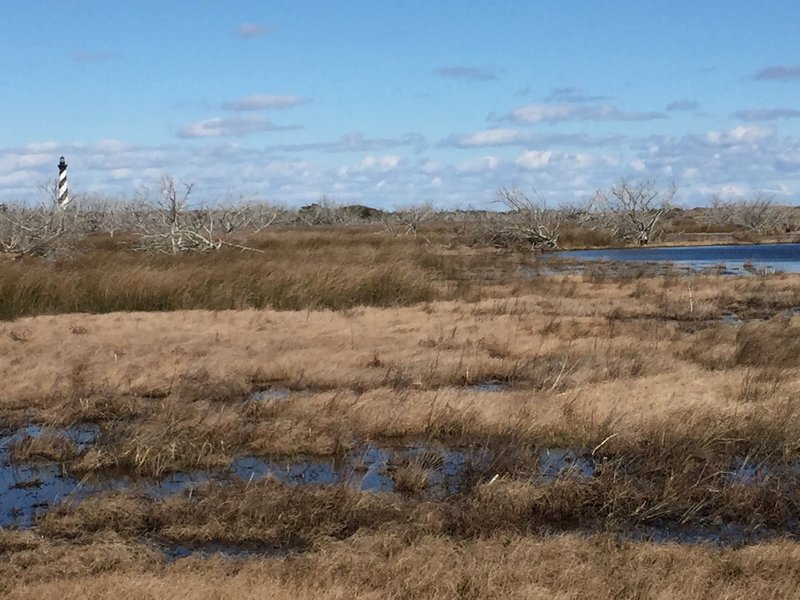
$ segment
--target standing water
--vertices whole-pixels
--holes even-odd
[[[649,263],[671,264],[694,272],[720,268],[725,272],[736,274],[751,272],[776,272],[800,273],[800,244],[784,244],[690,246],[674,247],[607,249],[563,251],[550,254],[546,257],[578,261],[605,261],[619,263]]]

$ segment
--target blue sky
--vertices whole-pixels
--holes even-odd
[[[750,1],[472,1],[364,1],[124,0],[114,3],[96,0],[9,0],[0,23],[0,64],[5,80],[0,98],[0,201],[41,200],[40,186],[56,175],[59,155],[67,156],[72,192],[129,198],[147,189],[156,191],[161,174],[195,184],[194,200],[207,204],[248,198],[297,206],[323,197],[389,208],[428,202],[440,207],[490,207],[498,186],[534,188],[552,204],[583,200],[622,177],[649,178],[677,185],[682,204],[704,204],[715,192],[732,197],[765,190],[784,203],[800,203],[800,49],[796,42],[800,5],[796,0]]]

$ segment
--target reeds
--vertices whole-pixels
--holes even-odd
[[[64,463],[72,461],[79,455],[78,450],[74,443],[54,431],[49,431],[36,435],[26,435],[13,442],[8,449],[10,459],[16,463],[24,463],[51,462]]]
[[[410,241],[379,240],[372,234],[319,234],[313,236],[289,233],[262,239],[263,254],[228,249],[209,254],[170,256],[133,253],[124,249],[84,251],[71,258],[55,261],[34,258],[0,262],[0,319],[7,320],[29,315],[75,312],[101,313],[117,311],[166,311],[197,308],[213,310],[272,307],[281,310],[316,309],[344,309],[356,306],[390,306],[414,304],[446,296],[448,274],[445,260],[434,257],[434,251]]]

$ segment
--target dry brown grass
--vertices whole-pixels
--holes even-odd
[[[315,552],[289,559],[276,558],[235,560],[221,558],[184,560],[172,565],[154,565],[139,551],[120,546],[77,547],[33,541],[29,550],[14,554],[2,565],[5,596],[14,599],[43,599],[102,598],[127,599],[178,598],[206,599],[247,598],[430,598],[435,600],[528,598],[535,599],[596,598],[600,599],[683,598],[796,598],[800,558],[800,545],[790,541],[778,541],[735,550],[617,541],[607,535],[537,537],[499,533],[483,539],[460,541],[427,535],[406,535],[391,528],[375,534],[319,544]]]
[[[444,456],[436,451],[422,452],[388,466],[388,474],[406,499],[357,491],[347,485],[295,487],[272,480],[200,486],[191,493],[156,502],[132,493],[99,495],[76,505],[72,503],[48,514],[38,529],[51,537],[79,538],[108,529],[126,538],[155,534],[180,541],[218,541],[308,547],[323,537],[348,537],[360,531],[392,524],[423,529],[433,534],[469,537],[488,535],[500,529],[521,533],[566,528],[621,529],[662,522],[698,527],[710,523],[783,530],[800,508],[800,474],[795,467],[800,426],[795,405],[783,404],[765,411],[723,418],[719,415],[680,412],[626,431],[615,421],[597,422],[585,414],[564,413],[565,419],[546,429],[524,426],[483,442],[475,461],[468,457],[457,492],[436,501],[426,494],[430,473],[442,468]],[[563,476],[555,482],[539,479],[533,443],[546,447],[571,446],[595,465],[593,477]],[[461,429],[459,441],[478,435]],[[151,452],[162,452],[162,441]],[[753,466],[753,472],[744,469],[741,464]]]
[[[76,458],[78,454],[78,450],[74,443],[53,431],[46,431],[36,435],[26,435],[13,442],[8,449],[10,459],[17,463],[34,463],[42,461],[49,461],[63,463],[70,461]]]
[[[256,251],[242,251],[230,248],[206,254],[165,255],[133,252],[125,240],[107,239],[88,244],[79,252],[58,260],[30,257],[18,261],[0,260],[0,321],[26,316],[77,312],[104,313],[116,311],[230,310],[268,307],[280,310],[324,309],[343,310],[358,306],[401,306],[445,298],[477,298],[480,292],[475,282],[506,280],[520,268],[537,262],[536,256],[502,255],[487,249],[455,249],[409,237],[394,237],[364,228],[321,230],[294,229],[259,234],[244,242]],[[77,336],[86,332],[79,327],[70,332]]]
[[[734,362],[739,365],[779,368],[796,368],[800,366],[800,319],[793,318],[788,316],[775,318],[770,323],[757,323],[749,324],[741,328],[736,339],[736,352],[734,356]]]
[[[388,466],[398,494],[371,494],[346,485],[293,487],[271,480],[209,485],[155,502],[135,492],[107,493],[56,508],[37,523],[36,534],[0,531],[0,590],[13,598],[130,597],[452,598],[561,597],[565,598],[796,597],[800,551],[795,541],[779,540],[732,550],[620,540],[632,528],[668,523],[703,528],[728,523],[748,530],[785,529],[799,510],[800,482],[794,466],[800,454],[800,414],[794,400],[800,389],[796,341],[800,319],[782,311],[793,305],[796,276],[754,278],[598,275],[513,278],[507,268],[495,280],[490,273],[468,298],[431,299],[408,306],[360,306],[342,310],[250,310],[48,315],[16,319],[0,326],[0,420],[8,428],[38,422],[54,434],[23,439],[12,450],[14,461],[57,460],[75,472],[102,471],[157,475],[176,470],[225,467],[235,456],[337,455],[365,444],[416,443],[484,448],[487,460],[470,464],[459,492],[442,498],[428,492],[443,455],[424,452]],[[296,552],[288,557],[192,558],[170,565],[145,541],[152,538],[186,543],[229,542],[269,551],[275,547]],[[537,451],[567,446],[595,462],[593,478],[538,479]],[[81,454],[56,433],[59,427],[88,422],[99,425],[98,443]],[[768,319],[735,326],[718,317],[739,306],[741,297]],[[312,234],[292,249],[337,253]],[[289,388],[288,397],[249,398],[252,390]],[[578,529],[606,532],[589,536],[546,533]],[[737,472],[737,461],[756,466],[755,476]],[[348,250],[361,253],[365,243],[355,235]],[[503,385],[488,393],[473,385],[487,382]],[[425,273],[451,268],[427,264]]]
[[[0,328],[0,375],[5,383],[0,409],[7,425],[33,421],[60,426],[93,421],[102,427],[101,443],[78,461],[80,470],[118,468],[149,474],[198,467],[218,468],[238,453],[275,454],[330,454],[368,439],[521,437],[539,443],[591,444],[612,433],[633,440],[651,424],[690,417],[722,422],[759,415],[777,422],[784,402],[798,391],[796,339],[797,318],[785,316],[739,328],[714,319],[742,284],[728,277],[703,277],[671,281],[662,278],[589,282],[569,275],[519,283],[513,296],[472,302],[443,301],[402,308],[361,307],[345,311],[256,311],[84,314],[19,319]],[[250,391],[277,384],[295,390],[286,401],[247,401]],[[758,282],[764,295],[787,286],[786,275]],[[505,382],[506,387],[487,394],[470,385],[487,381]],[[687,280],[692,284],[693,306],[689,311]]]
[[[645,359],[654,354],[660,341],[676,335],[674,325],[648,317],[648,306],[627,300],[624,287],[613,283],[575,286],[544,280],[517,290],[514,300],[492,299],[473,304],[442,302],[389,310],[359,308],[337,313],[322,311],[297,312],[255,311],[201,312],[184,311],[156,314],[75,315],[17,320],[1,328],[0,350],[6,358],[7,399],[72,392],[85,396],[105,390],[155,396],[182,387],[207,388],[210,396],[222,391],[208,386],[213,381],[284,381],[291,385],[330,388],[364,384],[368,387],[392,381],[469,383],[491,375],[527,377],[526,370],[540,363],[581,354],[612,353],[617,347],[640,351]],[[79,337],[72,332],[76,327],[83,331]],[[546,386],[547,373],[538,382]]]
[[[262,248],[264,253],[242,252],[231,249],[210,254],[170,256],[132,253],[122,248],[89,250],[59,261],[51,261],[39,258],[0,262],[0,319],[6,320],[26,315],[78,312],[101,313],[124,310],[160,311],[199,308],[213,310],[272,307],[278,309],[327,308],[340,309],[361,305],[385,306],[411,304],[447,296],[448,282],[457,272],[433,249],[408,239],[390,239],[370,233],[322,232],[312,233],[294,232],[264,236],[253,241],[253,246]]]

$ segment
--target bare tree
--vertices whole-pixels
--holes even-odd
[[[709,226],[716,227],[733,226],[733,219],[734,207],[732,202],[728,201],[719,194],[714,194],[711,199],[707,208],[701,214],[700,218],[703,223]]]
[[[60,208],[55,201],[49,205],[43,204],[31,207],[22,205],[3,205],[3,210],[0,210],[0,251],[17,259],[27,256],[51,256],[67,249],[78,229],[75,225],[75,208],[66,211]]]
[[[200,245],[212,248],[216,246],[213,239],[198,239],[196,230],[197,220],[188,212],[188,203],[194,184],[184,184],[180,191],[173,177],[164,175],[161,180],[160,195],[153,201],[149,201],[149,193],[146,189],[144,198],[131,204],[129,209],[137,231],[141,237],[143,247],[167,253],[176,254],[182,251],[195,249]]]
[[[153,249],[170,254],[176,254],[187,251],[199,251],[218,250],[225,245],[247,250],[256,250],[229,241],[223,238],[222,233],[224,229],[214,211],[200,207],[190,208],[189,201],[193,188],[193,184],[184,184],[179,188],[172,176],[163,176],[161,182],[160,194],[154,202],[150,202],[145,198],[130,205],[129,211],[144,248]]]
[[[797,213],[794,207],[788,206],[775,207],[777,211],[776,226],[779,231],[786,233],[796,232],[798,229]]]
[[[562,225],[593,231],[612,231],[614,227],[612,215],[600,204],[596,193],[592,198],[582,202],[563,203],[559,205],[559,211],[562,216]]]
[[[252,218],[252,211],[250,205],[243,203],[241,204],[233,204],[220,206],[216,211],[221,227],[226,234],[231,234],[248,226]]]
[[[640,245],[647,245],[656,232],[659,220],[671,207],[676,191],[674,183],[662,191],[657,188],[654,180],[643,180],[633,183],[621,178],[619,183],[612,186],[607,190],[598,190],[595,194],[593,200],[604,212],[614,236],[627,241],[635,241]]]
[[[796,225],[794,211],[789,207],[782,207],[774,204],[774,196],[763,192],[757,192],[748,198],[739,198],[727,200],[718,194],[713,195],[708,212],[708,220],[716,224],[726,225],[760,234],[795,231]]]
[[[503,246],[523,244],[528,245],[531,249],[546,248],[557,248],[561,218],[560,211],[547,209],[546,204],[534,189],[531,197],[516,188],[503,188],[498,189],[496,196],[496,201],[504,205],[508,210],[500,221],[493,226],[492,239],[495,244]]]
[[[259,232],[270,227],[274,224],[285,224],[289,222],[291,215],[287,209],[271,204],[261,202],[250,205],[250,217],[248,221],[248,227],[255,232]]]
[[[779,212],[774,204],[774,196],[765,194],[761,192],[757,192],[750,198],[739,200],[731,204],[733,223],[755,233],[762,234],[766,233],[776,228]]]
[[[75,214],[78,228],[85,233],[104,233],[113,238],[120,231],[131,231],[131,224],[126,222],[125,200],[117,198],[108,198],[96,195],[85,195],[75,197],[72,204],[75,208]]]
[[[249,200],[240,197],[239,201],[226,201],[216,206],[213,210],[214,217],[218,222],[219,228],[227,235],[243,232],[259,232],[278,222],[289,222],[287,210],[269,203]]]
[[[588,225],[595,219],[594,200],[590,199],[588,202],[562,202],[559,206],[559,211],[565,220],[578,226]]]
[[[298,217],[302,223],[311,226],[317,226],[345,224],[351,219],[351,215],[348,215],[339,204],[324,195],[319,201],[302,207],[297,212]]]
[[[408,206],[400,209],[394,212],[381,214],[380,221],[385,231],[395,236],[405,235],[420,236],[429,243],[428,238],[421,233],[420,229],[423,224],[433,218],[436,214],[435,210],[431,204],[426,203],[421,205]]]

